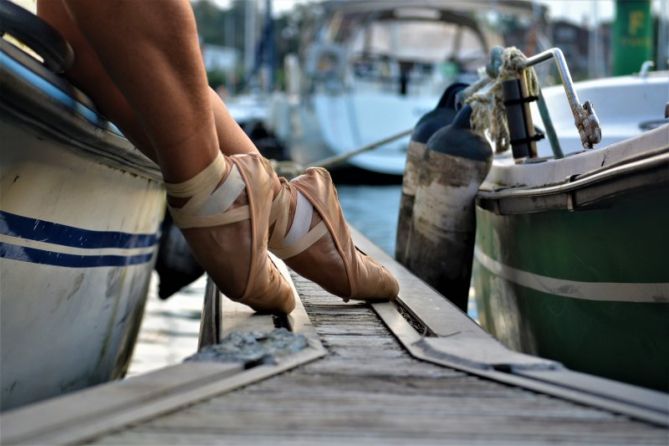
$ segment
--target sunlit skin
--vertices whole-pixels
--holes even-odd
[[[208,87],[201,57],[192,9],[186,0],[170,0],[161,2],[161,8],[152,7],[150,2],[123,0],[100,2],[69,0],[37,0],[38,15],[58,30],[72,46],[76,54],[73,66],[67,71],[66,76],[91,96],[101,112],[120,127],[128,138],[145,154],[160,165],[167,181],[181,181],[191,177],[209,164],[217,148],[226,155],[257,152],[256,147],[230,115],[220,97]],[[179,106],[163,107],[165,94]],[[139,84],[136,80],[138,70],[146,70],[140,77],[147,82]],[[280,187],[277,180],[275,191]]]

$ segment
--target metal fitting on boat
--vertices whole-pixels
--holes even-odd
[[[592,148],[593,146],[601,141],[601,130],[598,119],[593,106],[588,100],[582,105],[582,110],[579,117],[575,119],[576,124],[584,148]]]
[[[584,148],[590,148],[601,141],[601,129],[592,104],[586,101],[582,106],[574,88],[570,73],[562,51],[558,48],[552,48],[527,59],[525,66],[529,67],[552,58],[554,59],[560,77],[571,109],[574,116],[576,126],[579,132],[582,144]]]

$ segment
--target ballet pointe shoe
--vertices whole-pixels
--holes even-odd
[[[295,271],[299,274],[317,283],[328,291],[343,298],[345,300],[383,301],[395,299],[399,291],[399,284],[387,270],[356,248],[351,238],[349,230],[340,207],[336,190],[327,171],[322,168],[310,168],[302,175],[288,182],[282,177],[282,188],[273,201],[270,219],[270,233],[269,249]]]
[[[260,312],[290,313],[296,306],[291,288],[272,262],[267,251],[268,222],[272,198],[272,172],[267,161],[258,155],[247,154],[225,157],[219,152],[216,158],[209,166],[192,178],[182,183],[165,183],[166,189],[171,202],[185,202],[182,207],[176,204],[168,206],[174,221],[181,229],[195,257],[225,295]]]

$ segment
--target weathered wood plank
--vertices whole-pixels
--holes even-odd
[[[631,421],[623,417],[468,375],[464,373],[415,360],[385,331],[383,324],[367,305],[346,304],[303,279],[295,278],[295,284],[314,325],[329,353],[327,357],[281,375],[190,407],[180,412],[158,418],[117,434],[99,439],[98,444],[304,444],[315,445],[338,444],[544,444],[550,442],[601,444],[666,444],[669,431]]]
[[[184,363],[148,374],[99,386],[5,413],[0,418],[0,433],[3,444],[67,444],[83,441],[109,431],[187,406],[196,402],[260,380],[321,357],[326,353],[316,335],[301,304],[296,310],[292,319],[308,338],[309,347],[298,352],[276,358],[276,363],[260,365],[247,369],[243,363]],[[274,327],[271,317],[257,316],[228,300],[227,308],[235,315],[230,320],[235,320],[239,327],[271,331]]]
[[[0,419],[0,428],[4,444],[35,442],[41,438],[60,431],[77,430],[87,421],[94,422],[98,419],[110,414],[126,411],[181,391],[186,391],[197,384],[226,377],[242,370],[242,364],[195,364],[191,363],[167,368],[151,374],[134,377],[121,382],[116,382],[78,392],[4,413]]]

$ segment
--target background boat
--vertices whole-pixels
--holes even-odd
[[[158,168],[134,148],[117,129],[96,112],[94,106],[81,92],[15,45],[0,38],[0,132],[2,143],[0,158],[0,374],[1,387],[0,409],[4,410],[113,379],[122,377],[127,369],[141,320],[159,236],[159,226],[164,213],[164,193]],[[52,69],[62,69],[67,62],[67,46],[60,37],[29,13],[3,1],[0,5],[3,15],[2,26],[9,34],[20,37],[22,29],[30,33],[27,37]]]
[[[306,44],[299,59],[286,64],[287,93],[273,95],[267,121],[269,127],[289,148],[290,158],[303,165],[351,150],[413,127],[420,117],[433,108],[444,89],[455,80],[475,80],[477,68],[484,64],[490,47],[502,43],[502,36],[483,24],[481,14],[489,11],[490,4],[478,1],[334,1],[322,3],[323,16],[303,38]],[[353,166],[379,173],[398,175],[403,173],[408,142],[406,138],[349,160]],[[499,14],[510,13],[540,20],[545,8],[526,2],[501,2],[495,2],[495,9]]]

